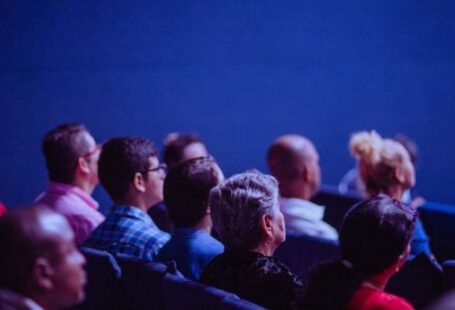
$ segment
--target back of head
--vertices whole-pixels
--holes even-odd
[[[394,264],[405,251],[409,244],[413,234],[416,217],[416,211],[409,206],[384,194],[380,194],[370,199],[360,202],[348,211],[343,222],[340,235],[340,244],[342,260],[322,265],[311,273],[305,298],[305,303],[308,309],[327,309],[342,308],[349,300],[352,295],[358,288],[364,279],[382,273]]]
[[[169,168],[171,168],[178,163],[184,160],[197,157],[202,157],[208,155],[204,145],[201,139],[195,134],[187,134],[171,133],[166,137],[164,145],[163,158],[164,161]],[[198,146],[198,147],[194,154],[191,151],[191,154],[186,154],[186,150],[193,145]]]
[[[98,164],[98,172],[100,181],[103,187],[108,193],[113,201],[117,201],[123,199],[128,192],[131,181],[135,174],[139,172],[143,174],[144,178],[147,178],[147,171],[149,168],[149,158],[157,156],[157,151],[153,143],[149,140],[145,138],[133,137],[117,137],[109,140],[103,145]]]
[[[69,183],[73,182],[75,175],[75,171],[77,160],[87,152],[90,150],[90,145],[87,140],[86,136],[88,133],[84,126],[80,124],[62,124],[48,132],[44,137],[42,143],[42,149],[46,162],[49,179],[54,182]]]
[[[193,227],[200,222],[207,213],[209,193],[211,189],[222,181],[223,175],[220,169],[214,159],[210,157],[199,157],[201,158],[190,159],[179,163],[169,170],[164,182],[164,200],[169,212],[171,218],[177,227]]]
[[[278,192],[277,181],[271,176],[265,175],[256,170],[252,170],[244,173],[235,175],[219,185],[213,188],[210,194],[210,203],[212,218],[215,230],[217,231],[221,240],[228,249],[250,250],[257,246],[260,242],[262,234],[260,226],[261,218],[265,215],[269,215],[275,218],[278,206]]]
[[[393,181],[395,170],[403,164],[408,154],[405,148],[399,143],[390,139],[384,139],[374,131],[370,132],[363,131],[352,135],[350,142],[350,146],[351,152],[358,160],[360,175],[366,187],[367,192],[371,195],[382,193],[387,193]]]
[[[315,148],[311,141],[300,135],[286,135],[277,139],[269,148],[267,156],[268,167],[272,174],[279,182],[281,194],[285,197],[295,197],[308,199],[318,191],[320,184],[320,176],[319,157]]]

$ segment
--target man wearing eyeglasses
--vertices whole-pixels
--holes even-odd
[[[163,200],[163,188],[166,166],[158,162],[157,151],[153,143],[146,138],[126,137],[117,137],[109,140],[103,147],[99,162],[99,176],[101,184],[110,196],[114,205],[104,222],[96,228],[84,244],[85,246],[107,251],[114,255],[120,254],[148,261],[154,260],[162,246],[170,239],[170,235],[158,229],[152,219],[147,214],[148,208]]]
[[[104,216],[98,211],[98,204],[91,196],[98,182],[98,160],[101,147],[96,144],[94,139],[84,126],[80,124],[63,124],[48,132],[43,138],[42,149],[46,162],[49,180],[47,190],[38,197],[34,202],[49,206],[50,208],[66,217],[74,232],[77,245],[81,245],[92,231],[104,220]]]

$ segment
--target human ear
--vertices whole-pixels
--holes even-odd
[[[144,193],[146,189],[145,186],[145,182],[144,177],[141,173],[137,172],[134,176],[132,181],[134,188],[138,191]]]
[[[401,184],[405,182],[406,178],[406,176],[403,168],[399,167],[398,167],[394,169],[394,175],[396,180]]]
[[[52,267],[47,259],[42,257],[38,257],[33,265],[32,274],[33,281],[36,286],[42,289],[49,290],[53,289],[54,285],[52,279],[54,272]]]
[[[77,168],[81,171],[87,174],[90,172],[90,168],[86,159],[82,157],[79,157],[77,161]]]
[[[263,215],[261,219],[260,226],[265,236],[269,239],[273,238],[273,227],[271,224],[271,219],[269,215]]]

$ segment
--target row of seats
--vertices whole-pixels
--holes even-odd
[[[418,210],[426,231],[430,238],[431,248],[434,255],[439,262],[443,262],[451,259],[455,259],[455,242],[453,242],[453,236],[455,236],[455,206],[447,205],[426,201],[425,205],[421,206]],[[311,200],[317,204],[327,206],[324,215],[324,220],[336,228],[340,227],[343,218],[347,211],[356,203],[360,201],[360,198],[354,195],[339,194],[338,189],[332,186],[324,186],[320,192]]]
[[[87,258],[87,265],[88,283],[86,289],[86,298],[83,303],[72,308],[74,310],[124,309],[151,310],[156,309],[179,310],[193,309],[246,310],[259,310],[264,308],[239,298],[233,294],[189,280],[180,275],[176,268],[174,262],[167,263],[149,262],[141,261],[124,256],[114,257],[107,252],[89,248],[80,249]]]

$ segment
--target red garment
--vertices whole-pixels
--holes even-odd
[[[6,209],[4,205],[0,202],[0,217],[5,214],[6,214]]]
[[[345,307],[345,310],[414,310],[413,306],[409,304],[406,300],[400,297],[382,291],[367,287],[362,286],[356,291],[351,299]]]

